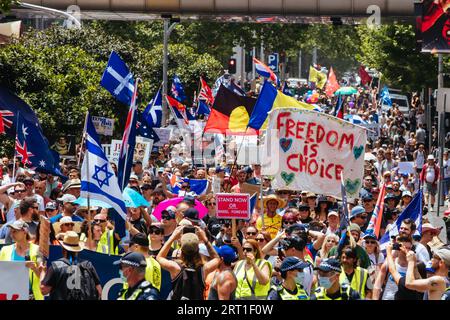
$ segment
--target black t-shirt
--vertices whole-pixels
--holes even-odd
[[[423,293],[417,292],[417,291],[406,288],[405,283],[406,277],[401,277],[398,284],[398,289],[394,297],[395,300],[423,300]]]
[[[133,226],[135,228],[140,232],[145,234],[147,235],[148,233],[148,229],[144,219],[140,219],[135,221],[130,221],[130,222]]]

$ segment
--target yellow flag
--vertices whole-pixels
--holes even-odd
[[[312,66],[310,66],[309,81],[309,82],[313,82],[315,83],[317,88],[323,89],[327,81],[327,75],[317,70]]]

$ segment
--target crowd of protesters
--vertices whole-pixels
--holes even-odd
[[[429,134],[435,141],[436,131],[426,126],[423,106],[417,96],[413,96],[409,114],[403,114],[395,104],[388,110],[382,110],[377,102],[376,90],[362,90],[345,101],[345,113],[360,115],[365,121],[379,124],[380,134],[378,138],[367,143],[365,151],[364,184],[357,199],[348,202],[349,224],[342,227],[343,211],[341,199],[316,194],[309,190],[272,189],[270,177],[261,175],[261,165],[236,166],[233,161],[211,166],[193,166],[190,157],[179,157],[181,142],[172,140],[162,147],[153,148],[148,163],[135,162],[128,186],[141,194],[150,206],[128,207],[127,226],[129,235],[124,242],[115,231],[114,223],[108,208],[77,206],[81,184],[80,168],[74,160],[62,165],[62,171],[69,179],[64,184],[58,177],[29,170],[6,156],[1,159],[3,174],[0,178],[0,239],[4,244],[0,252],[0,261],[25,261],[30,270],[30,300],[99,299],[102,293],[99,276],[91,263],[77,258],[81,250],[92,250],[103,254],[122,255],[118,261],[123,287],[117,299],[128,300],[188,299],[203,300],[357,300],[361,299],[386,300],[432,300],[449,299],[450,248],[437,237],[442,231],[430,223],[429,216],[438,207],[437,188],[439,177],[436,148],[427,144]],[[217,219],[215,197],[210,183],[207,192],[201,195],[191,192],[189,182],[183,182],[177,195],[172,186],[169,175],[220,182],[220,192],[240,193],[245,184],[263,185],[262,209],[259,200],[249,220],[237,220],[234,229],[231,220]],[[420,236],[415,235],[415,221],[404,220],[397,234],[382,251],[379,240],[410,202],[421,186],[424,186],[423,220]],[[39,251],[40,221],[42,216],[50,221],[50,244],[62,246],[63,258],[47,264]],[[378,198],[382,181],[387,187],[380,236],[365,233]],[[160,220],[152,214],[161,201],[180,196],[181,202],[162,211]],[[74,267],[80,270],[82,290],[72,290],[67,282]],[[450,175],[448,150],[444,154],[445,194],[448,198]],[[398,162],[414,161],[413,173],[399,173]],[[328,112],[333,112],[334,101],[321,97],[319,103]],[[207,215],[200,217],[197,202],[207,208]]]

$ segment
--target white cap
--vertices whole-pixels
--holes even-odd
[[[70,194],[64,194],[61,198],[58,198],[56,199],[64,204],[67,203],[72,203],[76,201],[77,199],[76,197]]]
[[[410,191],[406,190],[404,192],[403,190],[402,197],[407,196],[412,197],[412,195]]]
[[[72,218],[68,216],[65,216],[63,217],[59,220],[60,224],[70,223],[74,223],[73,222]]]
[[[428,154],[427,160],[435,160],[434,156],[431,154],[429,156]]]

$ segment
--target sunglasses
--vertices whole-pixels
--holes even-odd
[[[216,205],[216,203],[214,202],[209,202],[207,203],[208,207],[210,205]]]
[[[164,215],[163,214],[162,219],[167,220],[171,220],[175,219],[175,218],[168,215]]]
[[[38,210],[39,210],[39,207],[38,206],[34,206],[31,208]]]
[[[61,225],[68,227],[72,227],[75,225],[71,223],[65,223]]]
[[[162,233],[163,232],[159,229],[150,229],[149,232],[149,234],[161,235]]]
[[[289,224],[289,225],[297,223],[294,221],[284,221],[284,224]]]
[[[372,241],[368,240],[370,241],[365,241],[366,244],[375,244],[378,242],[374,241]]]
[[[55,210],[57,209],[45,209],[46,212],[50,212]]]
[[[358,217],[362,219],[367,219],[367,215],[358,215],[355,217]]]
[[[253,250],[253,248],[244,247],[243,250],[245,252],[252,252]]]
[[[103,223],[108,221],[101,219],[100,219],[94,219],[94,222],[97,223]]]
[[[18,189],[13,192],[15,193],[23,193],[27,190],[22,189]]]
[[[330,239],[326,241],[329,243],[336,243],[336,240]]]
[[[246,232],[246,234],[251,236],[252,235],[257,235],[257,233],[255,232]]]

